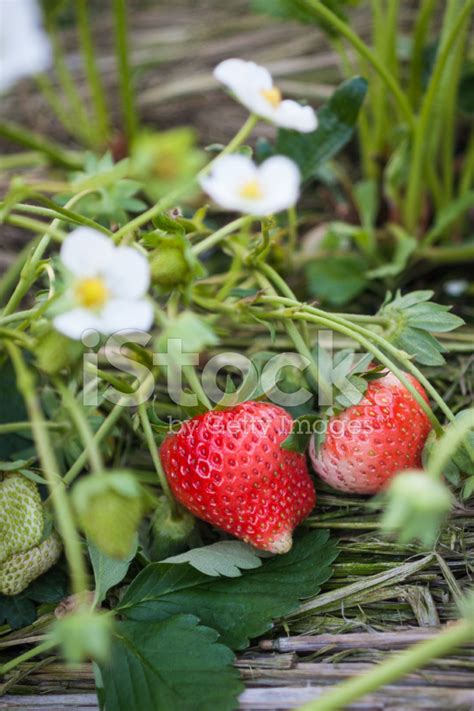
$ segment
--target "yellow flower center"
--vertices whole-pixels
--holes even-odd
[[[258,181],[255,178],[254,180],[250,180],[243,184],[239,192],[241,197],[249,199],[259,199],[263,197],[263,192],[261,187]]]
[[[75,296],[80,305],[89,309],[96,309],[101,307],[106,301],[108,297],[108,290],[102,279],[97,277],[91,277],[80,280],[75,287]]]
[[[273,88],[262,90],[261,92],[262,96],[272,105],[272,107],[276,109],[282,101],[282,95],[280,89],[277,87],[271,87]]]

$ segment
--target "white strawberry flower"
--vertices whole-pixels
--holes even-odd
[[[134,331],[139,330],[148,331],[153,323],[153,309],[151,304],[145,297],[150,281],[150,271],[147,259],[134,248],[126,246],[116,246],[110,238],[90,228],[81,227],[70,233],[61,246],[60,259],[68,274],[69,282],[67,290],[62,301],[68,308],[54,318],[53,322],[57,330],[73,339],[79,339],[86,330],[93,329],[107,336],[121,330]]]
[[[51,49],[49,39],[41,24],[41,14],[39,6],[36,0],[0,0],[0,92],[7,90],[18,80],[27,76],[37,74],[47,69],[51,62]]]
[[[303,106],[294,100],[283,100],[279,88],[274,85],[271,75],[267,69],[253,62],[236,59],[227,59],[220,63],[214,70],[214,77],[221,83],[228,87],[235,96],[250,112],[283,128],[292,129],[304,133],[314,131],[317,127],[317,118],[313,109],[309,106]]]
[[[249,157],[239,154],[233,154],[219,159],[209,174],[203,176],[200,181],[203,188],[215,202],[225,209],[260,216],[264,216],[276,213],[294,206],[299,196],[300,178],[300,173],[296,163],[287,157],[281,156],[275,156],[268,159],[258,167]]]

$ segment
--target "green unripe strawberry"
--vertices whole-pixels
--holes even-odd
[[[0,484],[0,564],[14,555],[23,552],[37,545],[41,540],[44,523],[44,517],[41,499],[36,484],[17,472],[4,474]]]
[[[150,548],[150,556],[152,560],[160,560],[180,552],[194,528],[195,524],[195,518],[188,512],[181,509],[179,517],[173,514],[167,497],[162,497],[158,502],[152,521],[152,540]]]
[[[101,551],[112,558],[123,559],[130,553],[143,512],[143,493],[139,484],[131,473],[124,471],[117,471],[107,474],[89,475],[77,483],[73,491],[73,502],[79,524],[86,535]]]
[[[151,254],[150,263],[152,282],[164,290],[170,290],[186,282],[190,274],[190,267],[182,248],[163,244]]]
[[[7,595],[16,595],[23,591],[31,582],[44,573],[53,565],[57,562],[61,554],[62,548],[61,542],[58,536],[54,532],[40,544],[23,552],[15,554],[4,561],[0,567],[0,593]]]
[[[82,354],[84,349],[82,345],[79,341],[75,341],[52,329],[47,331],[40,336],[35,350],[37,363],[39,369],[48,374],[53,375],[73,364],[79,359]]]

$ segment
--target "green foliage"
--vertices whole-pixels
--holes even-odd
[[[67,592],[67,578],[61,569],[57,566],[35,580],[23,591],[19,594],[14,596],[5,596],[0,594],[0,625],[6,623],[13,629],[19,629],[33,623],[38,615],[38,606],[43,605],[47,608],[60,602],[65,596]]]
[[[211,577],[239,577],[243,571],[260,567],[262,563],[259,552],[241,541],[220,541],[211,545],[193,549],[184,553],[168,558],[163,562],[176,564],[187,563],[200,572]]]
[[[116,624],[109,661],[100,665],[103,688],[102,692],[106,708],[116,711],[206,711],[232,711],[236,706],[236,698],[243,688],[236,669],[232,665],[234,656],[228,648],[216,642],[219,635],[216,631],[199,625],[199,620],[191,615],[178,614],[160,621],[156,620],[144,622],[120,622]]]
[[[355,77],[346,81],[339,86],[329,100],[318,112],[318,127],[313,133],[304,133],[283,129],[279,130],[276,145],[276,152],[292,158],[299,166],[304,180],[314,177],[316,172],[320,165],[331,158],[345,146],[353,135],[359,112],[367,92],[367,81],[360,77]]]
[[[390,318],[394,325],[389,336],[392,343],[412,355],[414,359],[424,365],[442,365],[445,361],[442,355],[444,349],[441,344],[432,334],[452,331],[464,323],[462,319],[455,315],[450,313],[450,307],[434,303],[429,300],[434,293],[430,290],[412,292],[403,296],[399,291],[391,302],[389,294],[379,313],[382,316]]]
[[[184,311],[176,318],[166,326],[160,335],[157,344],[158,351],[162,351],[166,350],[168,340],[173,339],[179,339],[182,343],[183,351],[190,352],[201,352],[208,346],[216,345],[219,342],[217,336],[212,328],[201,318],[195,314],[189,311]]]
[[[145,191],[152,201],[157,201],[167,193],[189,185],[187,192],[189,197],[196,193],[196,185],[192,184],[192,180],[205,163],[205,154],[196,147],[196,134],[191,128],[181,127],[164,132],[154,133],[145,130],[139,134],[132,145],[131,158],[131,165],[134,176],[143,183]]]
[[[134,543],[125,559],[121,560],[117,560],[110,557],[98,549],[92,542],[88,542],[88,551],[94,574],[95,584],[95,594],[94,598],[97,605],[104,601],[109,590],[113,587],[121,582],[127,574],[129,567],[137,552],[138,540]]]
[[[187,564],[154,563],[146,567],[130,585],[119,605],[118,611],[129,619],[144,621],[163,620],[176,613],[188,613],[198,616],[201,622],[214,628],[220,633],[222,641],[233,648],[244,649],[250,640],[271,628],[273,619],[289,613],[298,607],[299,600],[317,594],[321,586],[331,575],[331,564],[337,556],[336,543],[329,539],[328,531],[312,531],[296,539],[293,549],[287,554],[266,560],[261,567],[249,571],[237,578],[209,578]]]
[[[298,3],[297,0],[252,0],[252,7],[257,12],[267,14],[282,19],[286,19],[295,20],[307,24],[319,24],[321,28],[331,35],[335,34],[334,30],[328,23],[316,19],[314,14]],[[322,0],[324,5],[342,19],[347,20],[346,8],[351,5],[355,5],[361,0]]]
[[[122,172],[126,172],[128,165],[128,160],[123,161],[119,164],[114,164],[112,157],[109,152],[99,159],[93,153],[87,153],[85,159],[84,170],[73,175],[74,182],[80,186],[94,188],[95,192],[82,199],[77,209],[80,213],[96,220],[103,224],[115,223],[121,225],[125,224],[129,218],[129,213],[136,213],[145,210],[146,204],[136,196],[142,189],[141,183],[120,176]],[[59,198],[60,203],[65,203],[70,196]],[[101,180],[102,175],[107,178],[111,173],[111,179]]]
[[[366,288],[368,281],[365,275],[368,265],[364,257],[355,254],[322,256],[316,260],[309,261],[306,267],[307,288],[310,295],[335,306],[340,306],[349,302],[360,294]]]
[[[9,361],[0,364],[0,424],[5,424],[13,422],[24,421],[27,419],[25,406],[22,398],[16,387],[16,381],[13,369]],[[0,438],[0,459],[6,459],[18,452],[22,451],[28,445],[28,439],[25,439],[22,435],[14,433],[3,434]]]

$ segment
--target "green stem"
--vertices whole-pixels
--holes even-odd
[[[345,37],[352,45],[372,66],[392,93],[402,115],[410,127],[413,128],[415,124],[410,105],[405,94],[396,79],[380,60],[376,54],[357,36],[349,26],[319,0],[293,0],[295,4],[303,7],[324,20],[338,33]]]
[[[212,405],[204,391],[201,383],[195,369],[192,365],[183,365],[183,371],[184,375],[188,382],[188,383],[201,404],[209,410],[213,410]]]
[[[49,639],[30,649],[6,663],[0,666],[0,674],[4,675],[23,663],[28,661],[33,658],[48,651],[56,646],[56,642],[51,639]]]
[[[392,656],[386,661],[375,665],[366,673],[353,677],[342,683],[316,700],[300,707],[298,711],[340,711],[358,699],[375,690],[396,680],[435,659],[444,655],[462,645],[471,642],[474,635],[474,624],[471,620],[463,619],[452,625],[446,627],[436,637],[419,643],[402,652]]]
[[[52,163],[68,169],[78,169],[82,167],[82,159],[79,155],[68,150],[41,135],[30,131],[11,122],[0,121],[0,137],[17,143],[25,147],[39,152],[48,157]]]
[[[53,219],[57,218],[66,221],[66,219],[71,223],[86,226],[110,236],[113,234],[109,229],[92,219],[58,205],[56,203],[40,193],[34,192],[27,197],[30,199],[34,199],[48,207],[18,203],[14,205],[14,210],[31,214],[35,214]],[[4,203],[0,202],[0,209]]]
[[[474,182],[474,127],[471,131],[468,144],[465,152],[463,165],[459,183],[459,195],[462,196],[471,190]]]
[[[158,448],[154,438],[148,414],[145,403],[141,403],[138,407],[138,412],[149,451],[163,492],[168,500],[173,517],[178,515],[178,508],[177,503],[172,494],[165,474],[162,466],[160,457],[158,452]]]
[[[15,289],[3,311],[3,316],[8,316],[14,312],[28,291],[35,278],[37,268],[45,253],[49,246],[52,235],[63,238],[66,234],[57,230],[58,226],[62,222],[62,218],[56,218],[46,230],[44,224],[38,222],[42,227],[43,236],[35,247],[30,257],[26,262],[21,270],[20,279]],[[85,190],[73,197],[65,204],[65,209],[68,209],[76,204],[84,197],[92,192],[91,190]],[[22,218],[22,225],[25,226],[24,222],[28,218]],[[29,221],[35,223],[37,221]]]
[[[29,417],[31,421],[33,434],[39,459],[41,463],[42,471],[48,483],[59,531],[64,545],[66,557],[69,565],[73,592],[79,594],[83,593],[87,588],[87,576],[81,548],[81,544],[75,527],[72,513],[50,440],[48,429],[44,427],[44,419],[39,399],[36,393],[33,377],[28,369],[18,348],[12,344],[6,341],[5,346],[10,356],[15,370],[18,388],[24,398]]]
[[[395,346],[382,336],[355,323],[351,323],[335,314],[329,314],[319,309],[310,306],[302,305],[303,310],[326,318],[330,318],[337,323],[349,328],[355,333],[362,335],[365,338],[376,342],[399,362],[420,382],[450,421],[454,421],[454,415],[443,399],[419,369],[413,363],[409,356]],[[415,395],[417,392],[410,383],[410,388],[406,383],[406,378],[402,381],[414,396],[417,401],[422,406],[422,400],[426,410],[426,404],[419,394]],[[395,373],[394,367],[388,366]]]
[[[192,247],[193,255],[198,255],[214,247],[226,237],[233,233],[238,231],[246,225],[251,223],[252,218],[248,216],[243,216],[229,223],[211,235],[210,235],[200,242]]]
[[[462,263],[474,260],[474,241],[469,243],[443,247],[425,247],[420,249],[416,252],[416,256],[437,263]]]
[[[445,41],[439,51],[422,106],[420,115],[417,121],[414,133],[412,154],[409,173],[405,206],[405,219],[407,230],[414,232],[416,228],[419,214],[422,206],[421,194],[423,181],[423,170],[426,160],[431,160],[433,156],[428,156],[426,151],[427,139],[429,135],[431,112],[439,87],[443,79],[443,75],[446,64],[450,56],[451,50],[468,17],[474,6],[474,0],[467,0],[452,26],[449,33],[447,33]]]
[[[91,122],[84,104],[84,102],[77,88],[77,84],[68,67],[64,57],[57,28],[55,22],[51,20],[48,24],[48,32],[52,43],[54,62],[54,68],[65,97],[69,103],[69,113],[74,116],[75,124],[75,132],[86,144],[93,145],[94,141],[91,137]]]
[[[104,470],[104,466],[100,449],[94,438],[94,434],[83,410],[70,390],[70,389],[58,380],[55,383],[64,404],[69,413],[84,446],[84,451],[89,459],[92,471],[97,474]]]
[[[155,205],[126,224],[116,232],[114,238],[116,242],[122,241],[125,236],[139,228],[151,220],[158,214],[172,206],[195,185],[197,179],[208,172],[219,158],[235,150],[249,136],[258,120],[255,116],[251,115],[242,127],[222,152],[206,165],[197,177],[165,196]]]
[[[474,408],[465,412],[462,417],[448,428],[432,449],[427,467],[430,474],[433,478],[440,478],[450,460],[469,432],[474,429]]]
[[[119,401],[112,409],[102,423],[93,438],[95,446],[99,446],[102,441],[109,435],[123,412],[123,407],[129,398],[124,396],[123,401]],[[74,481],[81,472],[87,463],[88,453],[84,450],[63,477],[64,484],[68,486]]]
[[[113,4],[115,25],[115,42],[120,94],[126,135],[130,146],[136,133],[138,123],[135,104],[132,75],[129,60],[130,54],[128,45],[127,28],[127,11],[126,0],[113,0]]]
[[[91,31],[92,24],[88,12],[88,0],[76,0],[77,24],[82,55],[84,60],[85,70],[90,89],[95,111],[98,135],[100,136],[101,141],[105,142],[108,136],[109,126],[107,107],[105,94],[96,60]]]
[[[31,422],[27,421],[22,422],[18,422],[4,423],[0,424],[0,435],[2,435],[14,432],[30,431],[33,427]],[[49,430],[54,431],[58,431],[67,430],[68,426],[67,423],[59,423],[47,421],[43,421],[43,426]]]
[[[437,0],[422,0],[421,7],[417,16],[413,32],[413,43],[409,74],[408,95],[412,106],[415,107],[419,99],[421,92],[421,81],[423,74],[423,57],[426,43],[426,39],[429,26],[433,13],[437,4]]]
[[[412,384],[401,369],[366,337],[360,333],[358,329],[350,324],[342,324],[337,320],[332,318],[330,314],[325,314],[321,316],[316,313],[304,313],[310,307],[302,307],[303,312],[295,313],[294,308],[295,305],[293,301],[293,309],[290,309],[288,313],[281,311],[277,311],[265,314],[265,317],[286,318],[297,320],[306,320],[310,322],[319,323],[332,330],[339,332],[360,343],[366,350],[370,352],[393,373],[408,390],[429,418],[437,433],[443,432],[440,422],[424,399]],[[274,302],[274,297],[261,297],[260,301],[267,301]],[[372,338],[375,334],[368,332]]]

